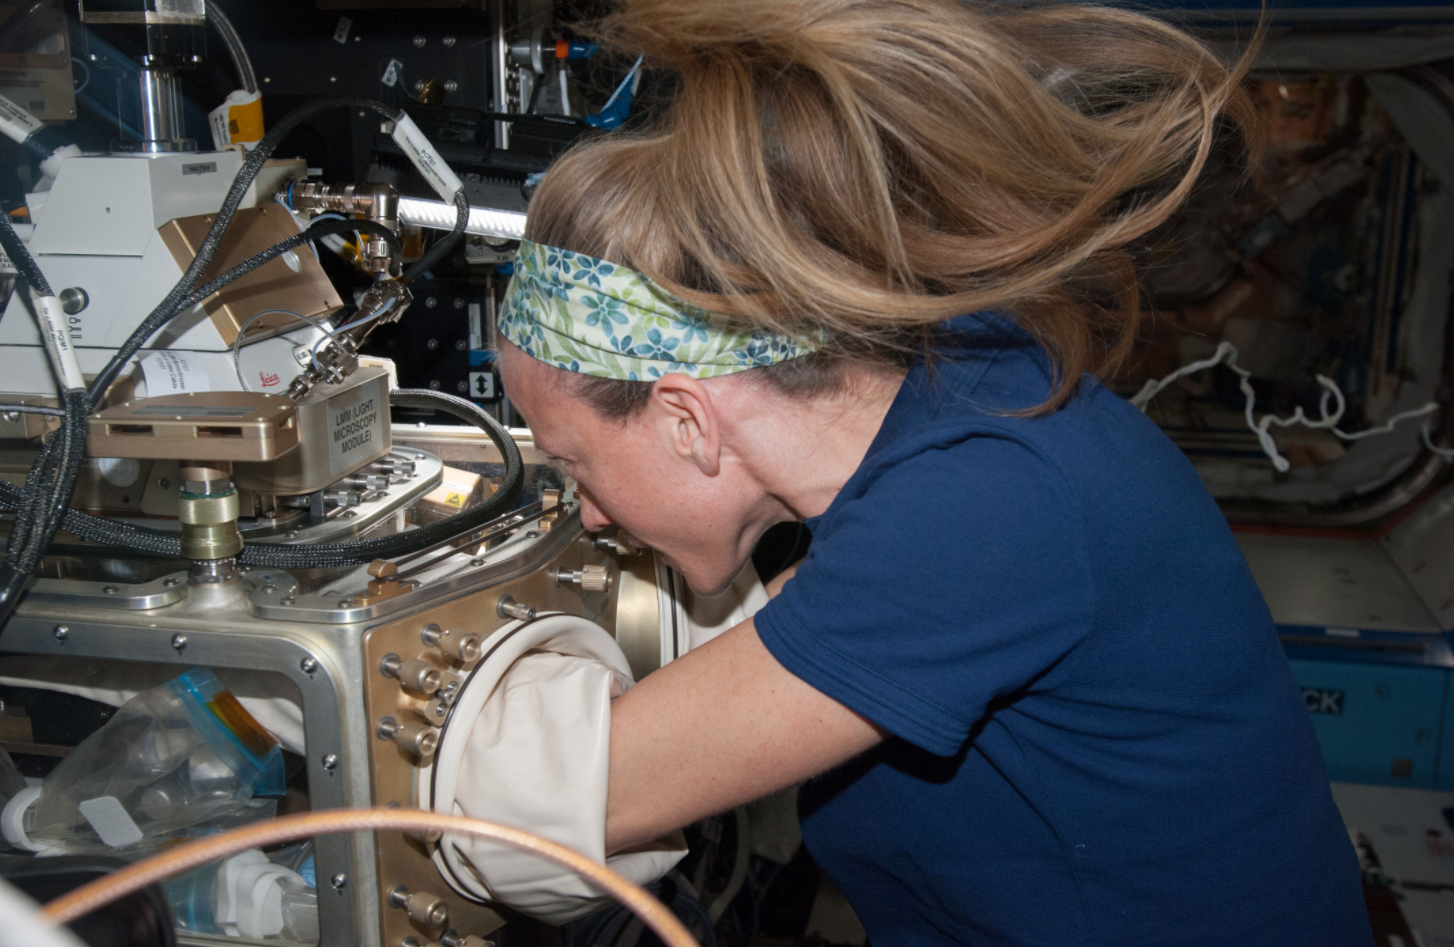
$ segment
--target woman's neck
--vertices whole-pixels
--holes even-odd
[[[862,462],[881,427],[905,375],[903,371],[849,367],[850,376],[838,392],[824,397],[799,399],[785,396],[765,384],[752,382],[733,386],[736,404],[725,415],[733,420],[724,424],[724,448],[731,451],[746,470],[750,471],[763,493],[763,500],[775,500],[789,517],[804,520],[823,514]]]

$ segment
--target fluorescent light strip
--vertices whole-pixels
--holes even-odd
[[[471,206],[466,233],[520,240],[523,236],[526,213]],[[455,206],[440,201],[412,198],[399,198],[398,213],[401,222],[432,229],[449,230],[454,226],[456,215]]]

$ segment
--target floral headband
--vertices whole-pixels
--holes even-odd
[[[771,365],[806,355],[820,348],[827,337],[804,339],[762,331],[736,332],[719,327],[720,318],[673,297],[644,276],[622,265],[523,240],[515,258],[514,273],[496,323],[504,337],[533,357],[568,371],[617,380],[652,381],[674,371],[696,378],[708,378]]]

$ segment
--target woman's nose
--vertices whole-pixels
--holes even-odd
[[[581,504],[581,518],[582,526],[588,531],[595,532],[604,528],[613,522],[610,518],[584,489],[578,487],[578,494]]]

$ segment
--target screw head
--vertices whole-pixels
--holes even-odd
[[[323,756],[321,760],[321,764],[325,770],[332,771],[336,769],[339,763],[339,757],[335,754],[330,753]]]
[[[304,673],[312,674],[318,669],[319,664],[316,658],[310,656],[302,659],[299,666]]]
[[[175,650],[180,651],[186,647],[188,640],[187,636],[184,634],[175,634],[171,640],[171,645]]]
[[[447,93],[452,93],[458,90],[458,81],[451,79],[444,82],[444,88]]]
[[[174,587],[179,584],[181,580],[175,576],[170,576],[163,580],[163,585],[166,587]]]
[[[353,598],[343,598],[338,603],[338,608],[350,608],[353,604]]]
[[[472,567],[478,567],[484,564],[484,559],[480,558],[470,559],[469,565]]]
[[[437,307],[438,303],[437,299],[433,296],[430,296],[425,299],[425,306],[429,309],[433,309]]]
[[[417,35],[413,37],[412,43],[414,47],[421,48],[426,45],[427,41],[426,37],[422,35]]]
[[[64,641],[67,637],[69,633],[69,627],[65,625],[57,625],[53,630],[53,636],[60,641]]]
[[[103,594],[112,595],[116,594],[119,590],[119,589],[116,585],[108,585],[103,587],[101,591]]]
[[[447,35],[442,38],[443,45],[448,48],[452,48],[457,42],[456,37],[452,35]]]
[[[331,886],[336,890],[341,890],[346,887],[348,880],[346,874],[341,872],[333,875],[330,880]]]
[[[280,605],[290,606],[295,603],[295,598],[290,595],[280,599]]]

